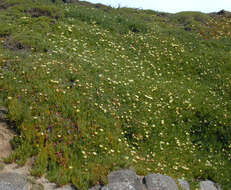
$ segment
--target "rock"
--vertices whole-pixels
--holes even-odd
[[[27,176],[27,180],[28,186],[27,186],[29,190],[45,190],[42,184],[36,182],[36,180],[30,176]]]
[[[27,187],[27,181],[25,176],[15,173],[4,173],[0,174],[0,190],[28,190]]]
[[[124,182],[133,183],[138,178],[135,172],[131,170],[119,170],[117,171],[111,172],[108,176],[108,180],[109,184],[112,183]]]
[[[132,185],[130,184],[132,183],[124,182],[117,182],[119,183],[114,183],[108,184],[108,185],[103,187],[102,190],[138,190]]]
[[[54,189],[57,190],[74,190],[74,188],[73,187],[69,185],[65,185],[65,186]]]
[[[44,190],[44,187],[40,184],[33,184],[31,188],[31,190]]]
[[[102,186],[98,185],[95,186],[87,190],[101,190]]]
[[[141,179],[140,181],[140,177],[138,177],[134,171],[130,170],[117,170],[119,171],[112,172],[108,175],[108,179],[109,185],[115,185],[117,182],[118,184],[116,185],[117,187],[119,183],[121,184],[123,183],[125,189],[128,188],[134,188],[134,190],[144,190],[146,189],[144,185],[143,186]],[[110,188],[114,189],[114,186],[110,186]],[[127,185],[128,183],[129,185],[129,186]]]
[[[217,11],[217,15],[225,15],[226,11],[224,9],[222,11],[221,9],[218,13]]]
[[[218,183],[217,188],[218,190],[222,190],[220,183],[219,185]]]
[[[184,30],[187,31],[192,31],[192,28],[190,27],[185,27]]]
[[[200,190],[217,190],[216,186],[215,185],[212,181],[206,180],[208,181],[201,181],[200,184]]]
[[[190,190],[190,186],[189,186],[188,182],[182,179],[178,179],[178,182],[180,186],[183,190]]]
[[[147,176],[146,175],[144,179],[145,183],[146,186],[148,190],[178,190],[177,184],[175,182],[171,177],[159,174],[151,174]]]

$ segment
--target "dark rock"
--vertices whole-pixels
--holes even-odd
[[[148,190],[178,190],[177,184],[175,182],[171,177],[162,175],[160,174],[151,174],[149,175],[144,178],[145,184]]]
[[[225,15],[226,11],[224,9],[218,12],[216,13],[219,15]]]
[[[10,36],[7,36],[5,41],[3,45],[3,47],[8,49],[12,51],[19,51],[26,50],[30,50],[31,48],[30,46],[26,46],[21,42],[15,39]]]
[[[201,181],[200,184],[200,190],[217,190],[216,186],[215,185],[212,181],[206,180],[208,181]]]
[[[187,181],[180,179],[178,179],[178,182],[180,186],[183,190],[190,190],[190,187]]]
[[[44,16],[46,17],[58,19],[60,17],[57,15],[52,15],[52,12],[51,11],[42,9],[38,7],[34,7],[36,8],[32,8],[28,11],[27,11],[30,15],[32,17],[37,17],[35,18],[39,17]]]
[[[184,30],[187,31],[192,31],[192,28],[190,27],[185,27]]]
[[[27,181],[25,177],[25,176],[15,173],[3,173],[1,174],[0,175],[0,190],[28,190],[27,187]]]

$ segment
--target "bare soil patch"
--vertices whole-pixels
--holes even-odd
[[[8,49],[12,51],[20,51],[25,50],[23,51],[27,50],[29,50],[32,48],[28,46],[26,46],[20,42],[14,39],[10,36],[6,36],[6,39],[3,45],[3,47]]]
[[[10,143],[10,140],[13,138],[14,134],[12,131],[7,128],[7,124],[4,122],[0,122],[0,158],[5,158],[9,156],[12,150]]]
[[[14,132],[8,128],[7,122],[4,118],[4,114],[6,114],[7,110],[5,108],[1,107],[0,108],[0,159],[3,158],[5,158],[9,156],[12,150],[10,143],[10,141],[13,137],[14,136]]]
[[[0,0],[0,10],[8,9],[8,8],[13,6],[17,4],[13,3],[15,4],[11,3],[12,4],[9,3],[5,0]]]
[[[44,16],[49,17],[54,19],[58,19],[60,17],[57,15],[52,15],[51,11],[43,9],[36,7],[37,8],[32,8],[28,11],[27,11],[30,15],[32,17],[39,17]]]

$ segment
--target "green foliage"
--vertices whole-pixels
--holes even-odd
[[[41,6],[36,6],[31,8],[28,10],[25,11],[32,17],[50,17],[48,18],[58,19],[63,17],[63,12],[58,8],[54,6],[49,6],[45,5],[47,6],[43,6],[39,5]]]
[[[40,177],[46,172],[48,163],[48,157],[47,150],[45,148],[41,148],[43,149],[39,151],[39,154],[38,154],[34,163],[35,166],[31,172],[32,175],[38,176]]]
[[[2,163],[0,163],[0,170],[1,172],[4,168],[6,166]]]
[[[174,19],[181,24],[190,24],[201,23],[205,24],[210,18],[210,16],[206,14],[199,12],[180,12],[173,16]]]
[[[11,100],[10,101],[8,105],[9,109],[9,116],[10,120],[16,122],[18,126],[23,120],[24,114],[24,106],[20,101],[15,98],[14,98]]]
[[[67,7],[66,16],[68,18],[72,18],[79,19],[90,24],[95,24],[100,26],[107,30],[119,33],[120,34],[128,33],[130,31],[136,33],[143,33],[147,32],[148,28],[146,24],[142,22],[142,20],[136,17],[134,18],[129,17],[129,15],[126,15],[118,11],[112,10],[114,11],[106,11],[94,8],[88,8],[80,6],[79,7],[71,6]]]
[[[228,157],[229,151],[229,146],[231,142],[231,138],[229,125],[227,125],[231,119],[227,116],[221,115],[222,111],[218,110],[211,112],[208,110],[200,110],[196,111],[195,116],[193,119],[191,130],[192,142],[196,144],[202,149],[209,152],[213,151],[219,154],[227,154],[227,158]]]
[[[123,8],[115,9],[87,3],[65,4],[61,2],[23,0],[5,10],[0,12],[0,82],[1,102],[9,108],[8,118],[13,124],[17,134],[12,141],[13,153],[6,161],[24,164],[29,157],[35,157],[32,174],[36,176],[46,175],[49,180],[61,186],[69,182],[80,189],[86,189],[98,183],[107,184],[105,176],[111,171],[123,168],[133,168],[140,176],[149,173],[162,173],[176,178],[184,178],[188,180],[193,189],[197,189],[198,181],[202,179],[209,179],[221,184],[223,189],[229,189],[231,182],[230,158],[231,138],[230,134],[231,114],[231,72],[230,23],[229,18],[194,12],[171,14]],[[191,26],[191,31],[185,28]]]

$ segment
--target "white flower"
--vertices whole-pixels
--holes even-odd
[[[153,100],[153,98],[151,96],[145,95],[145,97],[151,100]]]

